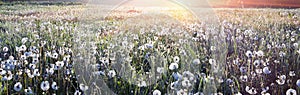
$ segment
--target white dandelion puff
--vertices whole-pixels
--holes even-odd
[[[252,87],[251,88],[248,86],[247,85],[245,89],[246,91],[246,92],[252,95],[257,94],[257,92],[256,88]]]
[[[56,82],[52,82],[51,88],[54,90],[58,90],[58,87]]]
[[[47,91],[50,87],[50,85],[48,81],[42,81],[40,85],[40,87],[43,91]]]
[[[19,82],[17,82],[14,86],[14,90],[18,92],[21,91],[22,87],[22,84]]]
[[[297,95],[297,91],[294,89],[291,88],[286,91],[286,95]]]
[[[156,71],[161,74],[162,73],[164,72],[164,67],[157,67]]]
[[[300,80],[299,78],[296,82],[296,84],[299,88],[300,86]]]
[[[173,60],[175,63],[179,63],[180,59],[178,56],[175,56],[173,59]]]
[[[290,71],[289,74],[289,76],[293,76],[292,77],[296,75],[295,72],[296,71]]]
[[[116,76],[116,74],[115,70],[111,70],[107,72],[109,73],[107,74],[109,78],[112,78]]]
[[[247,51],[246,54],[247,57],[252,57],[252,55],[253,55],[251,51]]]
[[[200,60],[198,59],[194,59],[193,62],[193,64],[197,64],[196,65],[200,64]]]
[[[153,93],[153,95],[161,95],[161,91],[157,90],[154,90]]]
[[[270,71],[269,67],[264,67],[263,69],[263,73],[266,74],[270,74],[271,73],[271,69]]]
[[[214,59],[209,59],[209,63],[212,65],[215,65],[216,64],[216,60]]]
[[[172,63],[169,65],[169,69],[172,70],[178,69],[178,67],[179,67],[177,63]]]

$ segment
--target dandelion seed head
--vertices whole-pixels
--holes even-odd
[[[164,72],[164,67],[157,67],[156,71],[161,74]]]
[[[180,59],[178,56],[174,56],[173,60],[175,63],[179,63]]]
[[[32,89],[29,87],[23,91],[25,91],[25,94],[34,94]]]
[[[216,64],[216,60],[214,59],[209,59],[209,63],[212,65],[215,65]]]
[[[290,71],[289,74],[289,76],[293,76],[292,77],[296,75],[295,72],[296,71]]]
[[[78,90],[77,89],[74,93],[74,95],[83,95],[80,93],[83,93]]]
[[[247,85],[245,89],[247,93],[252,95],[257,94],[257,92],[256,88],[252,87],[251,88],[248,86]]]
[[[192,85],[189,80],[188,78],[183,78],[183,81],[181,82],[183,87],[187,87],[186,88],[193,86]]]
[[[246,73],[247,72],[247,68],[243,66],[241,67],[240,68],[240,72],[242,73]]]
[[[277,84],[281,85],[285,84],[286,78],[286,76],[285,75],[281,75],[276,77],[279,79],[276,80]]]
[[[8,52],[9,48],[8,50],[8,47],[3,47],[2,51],[3,49],[3,52]]]
[[[179,67],[177,63],[172,63],[169,65],[169,69],[172,70],[178,69],[178,67]]]
[[[271,73],[271,69],[270,71],[269,67],[264,67],[263,69],[263,73],[266,74],[270,74]]]
[[[197,64],[196,65],[200,64],[200,59],[194,59],[193,62],[193,64]]]
[[[22,90],[22,84],[19,82],[17,82],[14,86],[14,90],[18,92]]]
[[[299,78],[296,82],[296,84],[299,88],[300,86],[300,80]]]
[[[154,90],[153,93],[153,95],[161,95],[161,92],[158,90]]]
[[[242,82],[247,82],[248,80],[248,76],[246,75],[242,75],[241,74],[240,79]]]
[[[85,84],[81,84],[79,85],[80,89],[80,90],[84,91],[88,90],[88,86],[84,85]]]
[[[107,74],[109,78],[112,78],[116,76],[116,74],[115,70],[111,70],[107,72],[109,73]]]
[[[47,91],[50,87],[50,85],[48,81],[42,81],[40,85],[40,87],[43,91]]]
[[[246,54],[246,56],[249,58],[253,56],[251,55],[253,55],[251,51],[247,51]]]
[[[291,88],[286,91],[286,95],[297,95],[297,91],[294,89]]]
[[[53,90],[58,90],[58,87],[56,82],[52,82],[51,87]]]

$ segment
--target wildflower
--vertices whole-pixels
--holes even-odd
[[[85,91],[88,89],[88,86],[84,85],[85,84],[80,84],[79,88],[80,86],[80,90]]]
[[[269,95],[266,93],[269,89],[268,85],[267,87],[263,87],[261,92],[262,93],[260,94]]]
[[[37,58],[32,58],[32,64],[34,64],[38,63],[39,59]]]
[[[3,52],[8,52],[8,47],[3,47]]]
[[[162,67],[158,67],[156,71],[161,74],[162,73],[164,72],[164,68]]]
[[[209,63],[212,65],[215,65],[216,64],[216,60],[214,59],[209,59]]]
[[[58,52],[57,54],[56,52],[52,54],[52,58],[57,59],[58,57]]]
[[[181,89],[175,93],[177,93],[177,95],[188,95],[187,92],[186,92],[182,89]]]
[[[286,95],[297,95],[297,91],[294,89],[291,88],[286,91]]]
[[[23,37],[21,41],[23,45],[24,44],[28,41],[28,38],[26,36],[24,39]]]
[[[3,76],[2,79],[4,81],[11,80],[13,77],[13,73],[12,75],[11,71],[7,71],[7,72],[6,76]]]
[[[243,95],[239,92],[238,92],[233,95]]]
[[[30,70],[28,70],[27,75],[29,78],[33,78],[34,76],[35,75],[31,74]]]
[[[42,81],[40,85],[40,86],[43,91],[47,91],[50,87],[50,85],[48,81]]]
[[[21,50],[21,48],[19,47],[15,47],[17,52],[20,52]]]
[[[54,68],[48,68],[50,69],[46,69],[47,74],[51,74],[50,75],[54,74]]]
[[[64,66],[64,62],[62,61],[58,61],[55,63],[58,68],[62,68]]]
[[[153,48],[153,44],[149,43],[150,44],[145,44],[145,46],[149,49]]]
[[[5,75],[7,73],[5,69],[4,71],[1,67],[0,70],[0,75]]]
[[[81,95],[81,92],[78,90],[76,90],[74,94],[75,95]]]
[[[26,60],[28,58],[24,55],[21,55],[20,58],[20,60]]]
[[[281,85],[285,84],[286,76],[284,75],[280,75],[282,76],[278,76],[278,79],[275,81],[280,85]]]
[[[257,94],[257,92],[256,88],[251,87],[251,88],[248,86],[247,85],[245,89],[246,91],[246,92],[252,95]]]
[[[262,73],[262,69],[255,69],[255,71],[257,74],[261,74]]]
[[[171,63],[169,67],[170,70],[174,70],[179,68],[177,67],[179,67],[177,63]]]
[[[33,94],[33,90],[29,87],[28,88],[24,90],[26,95],[31,94]]]
[[[175,63],[178,63],[180,60],[181,59],[177,56],[176,55],[173,59]]]
[[[296,82],[296,84],[299,88],[300,86],[300,80],[299,78]]]
[[[40,76],[40,74],[39,69],[34,69],[33,74],[35,76]]]
[[[19,49],[21,51],[26,51],[27,49],[28,48],[24,45],[21,45]]]
[[[97,71],[92,73],[95,75],[105,75],[105,72],[103,71]]]
[[[240,72],[242,73],[246,73],[247,72],[247,68],[242,66],[241,68],[240,66]]]
[[[294,43],[293,46],[296,48],[298,48],[298,43]]]
[[[295,71],[290,71],[289,74],[289,76],[295,76],[295,74],[296,76]]]
[[[269,68],[270,67],[264,67],[263,69],[263,73],[266,74],[270,74],[271,72]]]
[[[287,54],[285,52],[281,51],[280,50],[279,55],[281,57],[283,57]]]
[[[56,82],[52,82],[51,88],[54,90],[58,90],[58,87]]]
[[[36,68],[36,64],[29,64],[29,68],[31,69],[35,69]]]
[[[252,57],[252,52],[251,51],[247,51],[246,54],[246,55],[248,58]]]
[[[108,73],[109,78],[112,78],[116,76],[116,72],[114,70],[110,70]]]
[[[176,72],[175,74],[175,71],[172,75],[175,80],[178,81],[176,80],[181,80],[182,79],[182,75],[180,73]]]
[[[272,95],[269,93],[265,92],[261,92],[261,95]]]
[[[138,87],[146,87],[147,86],[145,81],[142,81],[138,83]]]
[[[178,81],[174,82],[172,82],[170,86],[171,89],[175,89],[177,87]]]
[[[240,63],[239,62],[239,58],[238,58],[234,60],[233,61],[234,66],[235,65],[239,65]]]
[[[255,67],[259,67],[260,66],[260,62],[262,61],[259,60],[255,60],[253,64],[254,64]]]
[[[240,78],[241,81],[246,82],[247,82],[248,78],[247,75],[241,75]]]
[[[200,60],[198,59],[194,59],[193,62],[193,64],[197,64],[196,65],[200,64]]]
[[[264,52],[261,50],[260,50],[256,52],[256,54],[259,58],[260,57],[264,56]]]
[[[60,47],[58,51],[60,55],[64,55],[65,54],[64,49]]]
[[[17,82],[14,86],[14,90],[18,92],[19,91],[22,89],[22,84],[19,82]]]
[[[188,79],[186,78],[184,78],[182,82],[182,86],[187,88],[192,86],[192,85]]]
[[[153,93],[153,95],[161,95],[161,92],[158,90],[154,90]]]
[[[14,60],[14,57],[13,56],[9,56],[9,60],[6,61],[13,60]]]
[[[215,51],[216,49],[216,47],[215,46],[211,46],[210,49],[211,51]]]

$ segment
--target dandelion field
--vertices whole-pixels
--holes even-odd
[[[208,15],[217,15],[219,22],[211,26],[195,19],[191,13],[181,8],[143,8],[119,7],[114,10],[110,10],[103,6],[98,10],[93,10],[94,6],[88,6],[78,3],[28,4],[28,3],[4,4],[0,5],[0,85],[0,95],[23,94],[37,94],[80,95],[84,94],[91,95],[109,95],[113,94],[122,95],[206,95],[214,94],[219,95],[294,95],[300,94],[300,49],[299,45],[300,25],[300,9],[245,8],[214,8],[214,14],[204,13]],[[101,15],[103,11],[112,11],[106,16]]]

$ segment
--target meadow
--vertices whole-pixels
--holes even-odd
[[[68,95],[92,95],[109,95],[113,94],[122,95],[243,95],[296,95],[300,93],[300,45],[300,9],[243,8],[214,8],[215,13],[206,15],[217,15],[219,24],[209,25],[200,21],[189,12],[181,8],[142,8],[120,7],[114,10],[109,10],[105,6],[97,7],[74,3],[58,3],[48,4],[17,3],[13,4],[1,4],[0,9],[0,89],[1,95],[9,95],[14,94],[21,95],[25,94]],[[108,13],[104,17],[103,12]]]

